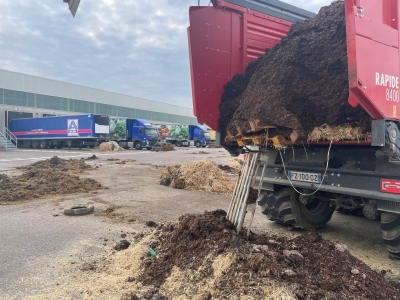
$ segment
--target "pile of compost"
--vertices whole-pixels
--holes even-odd
[[[83,173],[81,171],[93,169],[91,166],[86,165],[83,160],[65,160],[55,157],[43,161],[37,162],[30,165],[18,168],[25,171],[20,175],[14,176],[0,176],[0,188],[2,192],[0,194],[0,202],[4,201],[6,202],[46,198],[50,196],[71,194],[76,193],[83,193],[103,188],[95,179],[85,178],[81,178],[72,173]]]
[[[175,150],[173,144],[165,142],[157,142],[152,148],[151,150],[154,151],[158,152],[159,151],[171,151]]]
[[[226,85],[220,106],[221,116],[219,121],[220,131],[227,133],[229,137],[235,137],[262,130],[273,125],[278,133],[295,142],[299,142],[308,139],[308,135],[314,128],[325,124],[333,127],[347,125],[355,128],[364,133],[370,131],[371,117],[359,106],[353,109],[348,102],[349,89],[348,80],[347,52],[344,1],[335,1],[329,6],[323,7],[315,17],[292,25],[289,34],[278,44],[249,66],[245,74],[236,76]]]
[[[17,167],[17,169],[29,171],[36,171],[41,170],[52,171],[56,170],[57,171],[67,172],[68,171],[74,173],[80,174],[85,171],[93,169],[91,166],[86,164],[84,160],[71,159],[67,160],[62,159],[57,156],[53,156],[55,157],[41,161],[36,162],[26,166]]]
[[[169,299],[178,296],[190,299],[271,299],[398,299],[400,292],[400,283],[386,281],[383,275],[374,271],[347,251],[345,245],[339,245],[323,239],[317,232],[308,232],[293,239],[267,234],[253,234],[248,238],[244,235],[236,235],[234,225],[225,218],[226,213],[220,210],[199,215],[190,214],[182,216],[177,224],[160,225],[154,233],[151,241],[148,246],[155,250],[160,258],[154,259],[144,253],[141,258],[142,272],[136,280],[141,282],[144,286],[153,286],[161,294]]]
[[[196,190],[231,195],[236,181],[236,176],[230,176],[225,172],[212,160],[201,160],[201,161],[189,164],[168,166],[165,168],[161,174],[160,180],[160,184],[179,189]]]

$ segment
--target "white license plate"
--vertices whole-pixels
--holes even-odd
[[[321,174],[310,173],[293,171],[288,171],[288,177],[290,180],[299,181],[310,182],[317,183],[321,183],[322,178]]]

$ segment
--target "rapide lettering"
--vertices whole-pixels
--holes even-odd
[[[387,74],[382,74],[377,72],[376,75],[376,85],[399,89],[399,77],[392,76]]]
[[[383,74],[376,72],[376,85],[386,87],[385,95],[386,101],[397,102],[397,104],[400,100],[399,83],[399,77],[391,76],[393,75]]]

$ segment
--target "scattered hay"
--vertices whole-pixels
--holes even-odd
[[[161,174],[161,179],[160,184],[173,187],[174,188],[192,190],[199,190],[209,192],[231,195],[233,191],[236,180],[236,178],[229,177],[213,160],[202,160],[201,161],[184,165],[167,166]]]
[[[94,150],[95,151],[105,152],[120,151],[125,151],[125,149],[119,146],[117,142],[113,141],[109,142],[105,142],[101,143],[98,149]]]
[[[340,125],[338,126],[332,126],[325,124],[314,128],[312,132],[308,136],[308,142],[316,142],[324,140],[334,141],[334,142],[343,140],[358,141],[363,140],[366,136],[360,127],[354,127],[349,124]]]
[[[153,146],[152,147],[151,151],[174,151],[175,149],[173,144],[165,142],[158,142]]]

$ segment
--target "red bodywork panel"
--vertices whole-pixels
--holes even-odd
[[[254,11],[248,11],[244,8],[219,0],[213,0],[214,7],[191,7],[189,12],[190,18],[190,27],[188,28],[194,113],[201,124],[205,123],[218,132],[219,106],[224,85],[231,80],[235,74],[243,73],[249,62],[264,54],[266,48],[271,48],[279,42],[288,32],[292,23]],[[388,119],[399,120],[400,113],[398,108],[400,99],[399,40],[399,0],[345,0],[348,56],[350,93],[348,102],[354,107],[359,104],[375,119]]]
[[[190,17],[190,26],[188,30],[191,71],[192,91],[194,113],[200,124],[206,124],[218,132],[219,106],[224,85],[231,80],[235,74],[243,73],[249,63],[265,53],[265,49],[271,48],[279,42],[288,32],[292,23],[253,11],[249,12],[244,8],[222,1],[218,1],[218,5],[214,7],[190,7],[189,13]]]
[[[398,108],[400,99],[399,90],[399,39],[398,0],[346,0],[346,19],[348,50],[349,80],[350,90],[349,103],[353,106],[359,104],[375,119],[399,119],[399,112]]]

